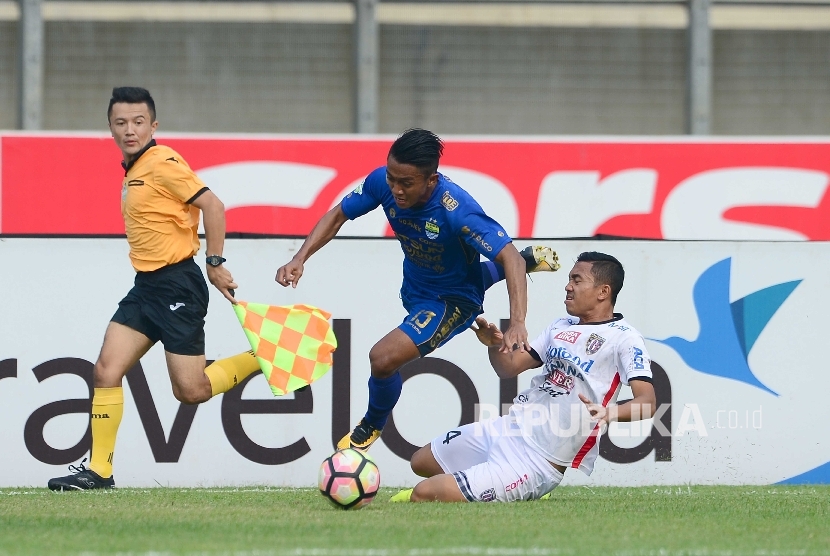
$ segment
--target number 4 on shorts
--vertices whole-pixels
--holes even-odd
[[[450,441],[455,438],[461,435],[461,432],[456,430],[452,430],[454,431],[449,431],[446,435],[446,436],[442,443],[445,444],[449,444]]]

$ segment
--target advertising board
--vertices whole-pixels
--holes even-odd
[[[551,243],[565,265],[559,273],[531,275],[527,327],[532,338],[563,313],[564,288],[571,263],[581,251],[596,250],[616,255],[626,267],[626,281],[615,308],[644,335],[653,364],[659,407],[656,419],[612,426],[592,477],[569,469],[564,484],[608,485],[751,484],[830,482],[830,440],[814,428],[825,417],[820,395],[830,387],[820,325],[829,308],[830,266],[826,242],[684,242],[559,240]],[[118,486],[315,485],[318,464],[333,451],[333,443],[361,418],[367,401],[368,349],[406,316],[398,301],[403,256],[395,239],[337,239],[310,259],[298,288],[286,290],[273,282],[276,269],[293,255],[301,241],[292,239],[228,240],[226,264],[239,284],[238,299],[271,304],[309,303],[331,312],[338,343],[333,370],[305,391],[274,399],[260,374],[241,387],[198,406],[183,406],[172,395],[161,346],[155,346],[125,380],[125,411],[115,452],[115,475]],[[5,469],[0,486],[41,486],[86,456],[91,373],[109,317],[134,280],[124,239],[68,239],[0,238],[0,308],[0,464]],[[404,393],[380,442],[371,449],[386,486],[416,483],[407,461],[413,450],[462,423],[495,414],[531,381],[532,370],[513,381],[499,381],[489,364],[486,350],[468,330],[428,357],[403,368]],[[216,360],[248,349],[244,334],[227,302],[213,288],[207,323],[207,358]],[[496,324],[510,315],[503,283],[488,290],[484,316]]]
[[[440,171],[473,194],[487,212],[501,223],[512,237],[583,238],[604,235],[650,239],[715,240],[830,240],[830,197],[826,196],[830,169],[830,142],[787,138],[765,139],[634,139],[480,138],[448,137]],[[158,141],[176,149],[226,205],[229,232],[298,236],[306,235],[325,212],[359,184],[370,171],[385,164],[387,152],[394,137],[318,136],[193,136],[157,134]],[[0,234],[124,234],[119,208],[122,172],[120,154],[109,135],[32,135],[0,134]],[[392,234],[381,213],[348,224],[342,232],[355,236],[384,237]]]

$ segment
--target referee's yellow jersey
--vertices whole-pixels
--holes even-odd
[[[138,157],[125,167],[126,173],[123,181],[121,206],[130,250],[130,259],[135,270],[141,272],[152,271],[181,261],[194,256],[199,250],[198,230],[200,210],[191,204],[200,195],[208,189],[178,153],[166,146],[157,145],[153,139]]]

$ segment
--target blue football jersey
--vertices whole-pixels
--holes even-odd
[[[405,308],[422,298],[431,300],[449,297],[461,298],[470,303],[482,305],[484,294],[479,253],[492,260],[512,240],[497,222],[485,214],[482,208],[466,191],[441,174],[431,197],[424,205],[411,209],[402,209],[397,206],[386,180],[386,167],[381,167],[369,174],[362,184],[344,198],[341,205],[346,216],[352,221],[381,205],[404,253],[403,276],[401,295]]]

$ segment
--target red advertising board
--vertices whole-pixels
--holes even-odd
[[[470,192],[515,237],[587,237],[599,234],[658,239],[830,240],[830,197],[826,196],[830,169],[830,142],[789,140],[719,140],[699,141],[646,139],[580,140],[507,138],[482,140],[449,137],[439,170]],[[157,140],[177,150],[227,206],[228,232],[292,235],[305,235],[325,212],[370,171],[383,165],[392,138],[321,137],[232,137],[159,135]],[[119,151],[109,136],[32,135],[8,134],[0,136],[0,234],[123,234],[124,228],[119,209],[122,171]],[[389,230],[377,218],[352,235],[385,235]]]

